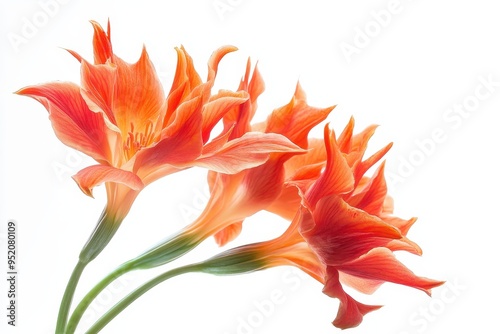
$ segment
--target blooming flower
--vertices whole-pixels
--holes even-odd
[[[271,240],[235,248],[222,253],[201,264],[201,271],[217,274],[230,274],[248,272],[281,265],[294,265],[325,285],[323,292],[331,297],[338,298],[340,302],[339,310],[333,324],[337,327],[345,329],[359,325],[366,313],[377,309],[381,306],[366,305],[355,300],[344,291],[343,284],[348,285],[364,293],[372,293],[385,281],[410,286],[430,294],[431,289],[442,284],[443,282],[417,276],[395,258],[392,251],[403,250],[418,254],[422,254],[420,248],[405,236],[415,219],[405,220],[392,216],[392,199],[387,196],[387,190],[383,173],[383,163],[371,178],[362,175],[388,151],[389,145],[365,160],[361,159],[374,128],[369,128],[357,136],[352,136],[352,128],[353,124],[352,120],[337,141],[334,133],[326,127],[324,140],[327,158],[326,165],[319,178],[312,182],[302,180],[294,185],[300,189],[302,203],[288,229],[279,237]]]
[[[196,220],[175,236],[167,239],[130,262],[137,268],[150,268],[169,262],[174,258],[189,251],[204,240],[213,235],[220,246],[224,245],[238,236],[241,231],[243,220],[259,211],[268,209],[282,194],[284,199],[294,194],[284,192],[286,178],[293,176],[290,167],[297,167],[297,162],[285,168],[285,163],[300,153],[310,157],[300,161],[307,161],[317,154],[307,152],[309,131],[328,116],[333,107],[317,108],[309,106],[302,88],[298,84],[293,97],[289,103],[273,111],[266,121],[252,126],[250,123],[257,107],[257,99],[264,89],[264,84],[257,67],[250,78],[251,67],[248,61],[245,75],[240,84],[238,90],[247,92],[250,98],[243,103],[232,108],[223,118],[226,133],[230,141],[243,138],[253,131],[260,131],[264,134],[282,135],[304,150],[300,152],[274,152],[264,164],[232,174],[210,171],[208,177],[211,194],[205,209]],[[300,200],[295,189],[295,196],[298,200],[296,210]]]
[[[84,193],[92,197],[92,188],[105,182],[107,193],[107,206],[94,233],[100,244],[88,244],[82,256],[87,260],[94,258],[110,239],[126,215],[139,192],[147,185],[161,177],[195,165],[226,173],[235,173],[264,163],[272,152],[292,152],[301,150],[282,135],[268,133],[250,132],[230,140],[231,129],[209,141],[213,129],[226,113],[249,100],[246,91],[233,92],[222,90],[212,96],[211,92],[220,60],[228,53],[237,49],[227,46],[215,51],[209,60],[207,81],[203,82],[194,67],[192,59],[182,47],[177,49],[178,64],[170,92],[166,95],[144,47],[137,63],[129,64],[113,53],[109,22],[106,33],[97,22],[92,22],[94,30],[93,44],[94,54],[94,64],[87,61],[74,51],[69,51],[81,64],[81,86],[68,82],[55,82],[22,88],[17,94],[29,96],[42,103],[47,110],[56,135],[63,143],[84,153],[96,160],[98,164],[82,169],[73,177]]]

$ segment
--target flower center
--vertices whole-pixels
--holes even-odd
[[[149,120],[143,132],[134,132],[134,125],[131,121],[130,125],[131,129],[128,133],[128,136],[126,140],[123,144],[124,152],[127,160],[130,160],[142,147],[146,147],[150,145],[154,139],[153,128],[153,122]]]

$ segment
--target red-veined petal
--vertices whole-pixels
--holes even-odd
[[[355,259],[376,247],[384,246],[393,239],[399,239],[402,237],[398,229],[384,222],[376,216],[372,216],[361,210],[349,206],[346,202],[336,195],[323,198],[318,202],[313,214],[313,225],[309,219],[301,224],[301,233],[311,246],[327,265],[338,265]]]
[[[372,311],[379,309],[382,306],[365,305],[355,300],[345,292],[341,284],[340,284],[338,271],[334,268],[328,266],[327,271],[327,278],[325,286],[323,290],[324,293],[333,298],[338,298],[340,302],[338,313],[333,323],[334,326],[343,329],[355,327],[359,325],[363,320],[363,316]]]
[[[395,283],[419,289],[431,296],[431,289],[443,284],[444,282],[421,277],[417,276],[399,261],[395,257],[393,253],[388,248],[375,248],[366,254],[350,262],[337,266],[338,270],[357,277]]]
[[[354,180],[351,169],[346,160],[338,148],[333,130],[330,131],[327,124],[324,129],[324,139],[327,156],[327,163],[323,173],[307,192],[305,196],[309,204],[314,207],[320,198],[333,194],[341,194],[346,193],[352,190],[354,186]]]
[[[88,107],[80,93],[80,88],[72,83],[54,82],[35,86],[26,87],[16,92],[17,94],[29,96],[43,104],[48,111],[52,125],[57,136],[63,143],[88,155],[99,162],[104,163],[111,161],[111,155],[108,140],[108,135],[112,135],[106,126],[102,115],[92,112]]]

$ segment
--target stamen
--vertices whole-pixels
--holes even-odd
[[[146,147],[150,145],[154,139],[154,125],[152,121],[148,119],[144,132],[138,133],[134,133],[134,125],[131,121],[130,126],[130,132],[128,132],[128,136],[125,143],[123,145],[124,150],[126,158],[129,159],[139,151],[142,147]]]

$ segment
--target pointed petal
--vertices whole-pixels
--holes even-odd
[[[352,190],[354,186],[354,181],[351,169],[347,163],[347,161],[339,150],[337,145],[334,132],[329,130],[327,124],[324,129],[324,139],[327,155],[327,162],[326,167],[323,173],[306,194],[307,201],[311,207],[314,207],[319,199],[334,194],[341,194],[346,193]]]
[[[351,117],[348,123],[340,135],[337,141],[338,141],[338,145],[341,152],[345,153],[349,153],[351,150],[351,142],[353,134],[355,122],[353,117]]]
[[[93,27],[94,31],[93,41],[94,55],[94,60],[95,64],[102,64],[107,63],[108,59],[112,59],[113,55],[111,40],[110,31],[110,23],[108,19],[107,32],[104,31],[102,27],[98,23],[94,21],[90,21]]]
[[[405,220],[394,216],[382,215],[381,218],[386,222],[394,226],[400,230],[402,235],[406,236],[408,232],[411,227],[416,222],[417,218],[415,217],[408,219],[410,220]]]
[[[147,130],[151,125],[156,123],[162,111],[165,100],[164,92],[153,65],[150,60],[145,48],[143,48],[140,58],[135,64],[129,64],[115,56],[114,62],[117,70],[113,98],[112,110],[116,121],[116,125],[120,128],[123,138],[127,138],[129,132],[142,133],[146,135]],[[94,88],[98,90],[99,86]]]
[[[413,254],[418,255],[422,255],[422,250],[419,245],[407,238],[407,237],[403,236],[401,239],[395,240],[391,240],[386,246],[389,250],[394,251],[406,251]]]
[[[207,142],[210,136],[212,130],[215,126],[222,118],[226,113],[234,108],[239,106],[248,100],[248,93],[243,91],[235,92],[221,90],[219,93],[211,97],[208,103],[203,106],[203,120],[202,129],[203,141]]]
[[[356,182],[357,183],[368,170],[376,163],[391,149],[393,143],[389,143],[384,147],[365,160],[356,164],[355,168],[354,169],[354,174]],[[362,156],[360,155],[360,160]]]
[[[355,259],[376,247],[384,246],[393,239],[399,239],[402,237],[399,230],[376,217],[356,208],[351,207],[338,196],[331,196],[321,199],[318,203],[313,214],[313,226],[309,220],[301,226],[301,233],[306,240],[327,265],[338,265]]]
[[[366,254],[353,261],[337,266],[338,270],[357,277],[400,284],[419,289],[431,296],[431,289],[443,284],[443,282],[417,276],[399,261],[395,257],[393,253],[388,248],[375,248]]]
[[[376,306],[366,305],[358,302],[345,292],[341,284],[340,284],[338,271],[334,268],[328,266],[327,271],[327,278],[325,286],[323,290],[324,293],[331,297],[339,299],[340,303],[339,309],[336,317],[333,323],[334,326],[342,329],[352,328],[358,326],[362,321],[364,315],[372,311],[379,309],[382,306]]]
[[[103,112],[105,117],[111,125],[112,130],[119,132],[113,111],[114,90],[115,86],[117,71],[116,66],[112,65],[93,65],[82,59],[81,74],[81,93],[90,109],[95,112]]]
[[[243,170],[261,165],[269,158],[269,154],[275,152],[300,153],[304,151],[289,141],[288,139],[280,135],[271,133],[267,134],[254,132],[248,132],[241,137],[230,141],[217,151],[206,153],[194,162],[193,165],[204,167],[215,171],[227,174],[232,174],[237,173]]]
[[[94,187],[105,182],[110,182],[123,184],[134,190],[140,190],[145,186],[141,180],[136,174],[110,166],[98,165],[95,165],[84,168],[72,177],[77,183],[81,190],[88,196],[93,197],[92,191]]]
[[[283,135],[302,148],[307,148],[308,140],[308,134],[311,129],[325,119],[334,108],[334,106],[326,108],[317,108],[309,106],[305,99],[305,95],[299,83],[297,85],[295,94],[290,102],[286,105],[273,111],[267,120],[266,132],[271,133],[278,133]]]
[[[354,195],[350,197],[347,201],[350,205],[359,209],[363,210],[368,213],[374,215],[379,216],[383,209],[383,205],[387,194],[387,189],[386,182],[384,176],[384,163],[382,163],[368,183],[361,192]]]
[[[207,82],[214,81],[217,73],[218,67],[218,66],[220,62],[224,56],[231,52],[237,51],[237,48],[233,46],[223,46],[215,51],[211,56],[208,63],[208,69]]]
[[[245,103],[233,108],[224,115],[223,122],[225,128],[232,126],[235,126],[230,139],[238,138],[251,131],[255,131],[264,132],[264,130],[260,131],[256,129],[252,129],[250,123],[257,109],[257,98],[261,95],[265,88],[264,82],[256,64],[250,79],[251,66],[250,59],[248,59],[245,74],[238,87],[238,91],[245,91],[249,94],[249,98]]]
[[[77,85],[70,83],[55,82],[34,86],[25,87],[15,93],[31,97],[43,104],[48,111],[52,125],[57,136],[63,143],[88,155],[99,162],[107,162],[111,161],[111,155],[108,140],[109,131],[105,124],[102,116],[91,111],[80,94],[80,89]]]
[[[192,59],[183,47],[179,48],[175,48],[178,60],[176,70],[171,88],[167,100],[167,105],[168,105],[162,126],[164,129],[171,121],[172,116],[179,105],[186,101],[188,96],[194,88],[202,84],[202,81],[199,75],[195,70]]]

